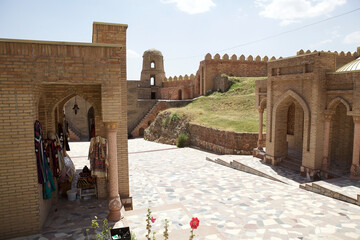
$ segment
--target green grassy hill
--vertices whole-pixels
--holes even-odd
[[[258,132],[258,112],[255,106],[255,79],[263,79],[265,78],[253,77],[228,77],[233,83],[227,92],[222,93],[218,92],[215,92],[208,96],[203,96],[198,98],[191,103],[184,107],[170,109],[167,111],[176,112],[181,115],[186,114],[191,120],[191,122],[215,128],[232,131],[241,132]],[[264,132],[265,130],[265,120],[264,122]]]

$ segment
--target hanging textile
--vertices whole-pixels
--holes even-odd
[[[48,164],[45,150],[44,146],[44,142],[42,138],[42,128],[40,123],[37,119],[34,124],[34,132],[35,152],[37,161],[38,177],[38,183],[42,184],[43,186],[43,198],[46,199],[50,199],[52,195],[52,192],[56,190],[56,188],[53,180],[53,176],[51,172],[50,168]]]
[[[43,161],[45,160],[42,158],[43,154],[42,155],[43,150],[42,137],[42,130],[40,122],[36,120],[34,126],[35,148],[35,152],[37,161],[38,179],[38,183],[43,184],[45,180],[45,171],[43,167],[44,165]]]
[[[63,168],[64,164],[64,158],[63,156],[61,144],[59,138],[54,133],[50,132],[48,134],[48,138],[45,142],[45,146],[47,158],[52,162],[52,172],[55,177],[59,177],[60,173]]]
[[[46,178],[46,180],[43,184],[43,199],[51,199],[52,195],[52,192],[56,191],[55,183],[54,183],[52,174],[49,166],[47,162],[48,161],[44,161],[44,166]],[[45,154],[44,156],[46,156]]]
[[[68,140],[69,138],[69,129],[67,120],[65,120],[64,123],[65,133],[64,131],[65,136],[64,137],[65,147],[66,151],[70,151],[70,148]]]
[[[59,139],[60,139],[61,147],[64,148],[65,146],[66,151],[70,151],[70,148],[68,142],[68,126],[66,120],[65,122],[65,127],[66,131],[64,134],[63,128],[61,123],[58,123],[58,131],[57,131]]]
[[[92,175],[98,176],[101,177],[106,177],[107,175],[108,161],[108,150],[107,141],[106,139],[99,136],[91,138],[89,152],[88,158],[90,162],[91,169]]]

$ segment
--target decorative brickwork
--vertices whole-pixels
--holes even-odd
[[[265,161],[275,165],[290,156],[302,161],[301,173],[305,176],[314,177],[318,170],[338,170],[338,166],[343,166],[343,173],[351,170],[351,160],[357,164],[359,160],[354,158],[352,152],[358,152],[358,146],[353,142],[354,128],[350,116],[359,115],[360,109],[360,92],[355,90],[360,86],[360,75],[359,71],[347,72],[335,72],[338,68],[355,59],[359,53],[347,53],[307,51],[300,50],[296,56],[267,62],[267,79],[256,81],[256,104],[258,108],[266,100],[267,116],[267,136]],[[295,123],[292,117],[285,115],[289,112],[294,112],[289,109],[290,104],[295,104]],[[292,137],[292,130],[295,132]]]
[[[55,131],[55,124],[63,121],[62,110],[66,102],[78,94],[94,107],[96,134],[105,137],[104,122],[111,121],[119,123],[117,138],[117,152],[119,179],[119,191],[121,196],[129,196],[129,183],[127,151],[126,68],[126,33],[127,25],[115,24],[94,23],[93,43],[74,43],[54,42],[0,39],[0,143],[1,166],[0,173],[0,213],[2,217],[0,221],[0,234],[2,238],[6,238],[31,234],[39,232],[45,220],[51,205],[51,200],[42,200],[42,186],[37,183],[37,170],[34,149],[34,122],[37,118],[43,126],[44,136],[49,131]]]

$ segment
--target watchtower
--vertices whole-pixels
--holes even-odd
[[[159,88],[162,88],[162,83],[165,78],[164,66],[163,61],[163,57],[162,53],[158,50],[154,49],[150,49],[145,51],[143,55],[143,64],[140,81],[139,98],[146,99],[155,99],[160,98],[160,93]]]

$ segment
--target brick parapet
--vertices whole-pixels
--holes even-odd
[[[228,54],[224,54],[221,58],[220,55],[218,53],[214,55],[214,57],[209,53],[207,53],[204,59],[206,61],[211,61],[209,60],[216,61],[231,61],[250,62],[267,62],[270,60],[276,60],[276,58],[274,56],[269,59],[268,55],[261,58],[258,54],[255,58],[251,55],[250,55],[247,57],[244,56],[246,55],[241,55],[240,54],[239,59],[236,54],[233,54],[230,59]]]
[[[353,52],[348,51],[348,52],[345,53],[344,51],[339,52],[335,51],[331,52],[333,51],[319,51],[320,53],[331,53],[336,55],[340,57],[356,57],[360,54],[357,51]],[[302,55],[314,53],[317,53],[318,51],[314,50],[313,51],[309,50],[304,51],[304,49],[303,51],[302,49],[297,52],[297,55]]]
[[[305,51],[301,49],[297,52],[297,56],[320,53],[321,54],[331,54],[335,56],[336,62],[336,69],[337,69],[350,62],[354,60],[358,57],[359,57],[359,52],[355,51],[356,52],[349,52],[351,51],[346,52],[346,53],[342,51],[341,52],[333,51],[335,52],[327,51],[328,52],[323,51],[319,51],[319,52],[315,50],[311,52],[310,50]]]
[[[185,76],[180,75],[180,76],[169,77],[167,78],[165,77],[163,82],[165,83],[166,82],[171,82],[186,81],[193,81],[195,80],[195,76],[196,75],[192,74],[190,76],[186,74]]]

